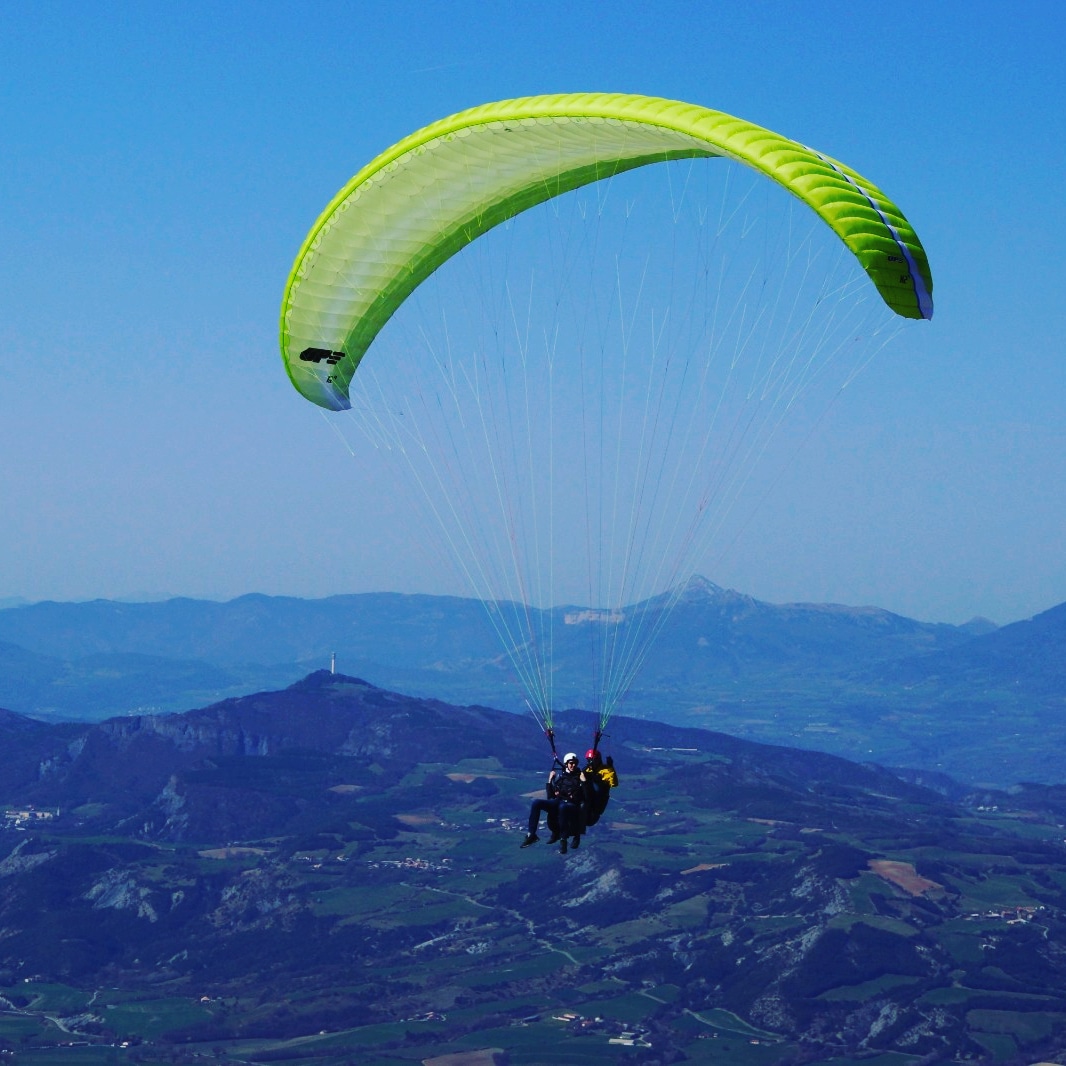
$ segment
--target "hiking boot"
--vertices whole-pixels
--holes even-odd
[[[529,833],[520,845],[521,848],[525,848],[539,841],[539,837],[534,833]]]
[[[573,850],[579,848],[580,844],[580,836],[573,836],[570,846]]]
[[[568,845],[567,840],[563,838],[560,844],[560,853],[565,855],[568,849]]]

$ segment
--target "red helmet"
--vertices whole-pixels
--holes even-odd
[[[600,753],[594,749],[590,749],[585,753],[585,757],[587,761],[591,761],[599,756]]]

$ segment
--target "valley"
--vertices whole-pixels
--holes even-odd
[[[0,992],[11,1006],[0,1022],[0,1042],[18,1062],[182,1062],[405,1063],[469,1051],[498,1062],[894,1063],[1034,1061],[1059,1047],[1066,987],[1066,853],[1063,796],[1048,788],[944,795],[867,764],[634,720],[619,720],[609,743],[622,777],[605,817],[568,856],[542,843],[520,851],[526,811],[551,761],[543,741],[514,715],[407,699],[325,671],[290,688],[159,721],[93,726],[44,781],[5,793],[10,811],[59,810],[53,818],[10,822],[0,834]],[[589,723],[577,716],[562,723],[567,735],[580,736]]]

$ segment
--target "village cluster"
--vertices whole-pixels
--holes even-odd
[[[8,808],[3,813],[3,827],[25,830],[31,825],[43,821],[53,820],[59,816],[59,809],[53,809],[39,810],[31,805],[20,808]]]

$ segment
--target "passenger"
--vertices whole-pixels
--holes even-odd
[[[560,801],[558,809],[559,831],[561,836],[560,851],[565,854],[568,848],[567,837],[571,838],[569,846],[576,849],[580,846],[580,838],[585,829],[586,774],[580,769],[577,755],[569,752],[564,759],[563,771],[555,779],[556,791]]]

